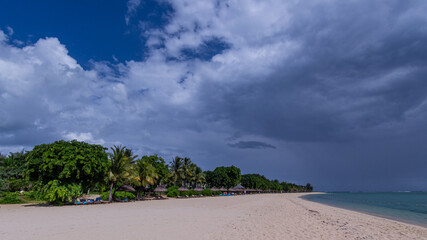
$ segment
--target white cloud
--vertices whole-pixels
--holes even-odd
[[[7,33],[10,37],[11,36],[15,33],[14,32],[13,28],[9,27],[11,26],[8,26],[6,27],[7,31]]]
[[[94,62],[91,69],[85,70],[69,55],[66,47],[56,38],[39,39],[35,44],[19,47],[8,44],[9,36],[0,30],[0,150],[27,147],[64,138],[68,140],[75,139],[107,145],[123,144],[145,153],[160,153],[167,157],[177,154],[187,154],[201,161],[201,165],[208,167],[236,164],[243,159],[248,162],[242,166],[247,171],[259,170],[259,159],[281,159],[292,155],[289,142],[304,142],[294,149],[304,148],[305,142],[355,140],[359,135],[383,137],[422,129],[426,103],[425,84],[418,79],[424,79],[424,58],[418,58],[425,29],[418,27],[425,23],[424,7],[405,10],[387,3],[385,7],[366,6],[358,2],[324,1],[309,2],[303,1],[190,1],[178,0],[170,2],[175,11],[167,25],[161,29],[143,29],[142,34],[148,38],[149,56],[142,61],[130,61],[123,63]],[[213,54],[212,59],[184,58],[182,48],[197,49],[210,39],[218,39],[227,43],[230,48]],[[273,145],[278,148],[254,155],[226,147],[234,134],[233,143],[259,143],[264,146]],[[292,168],[287,168],[286,162],[271,161],[265,167],[278,176],[287,174],[298,180]],[[130,0],[125,18],[127,25],[141,3],[139,0]],[[311,165],[316,157],[312,155],[303,158]],[[291,165],[296,168],[301,166],[296,159]],[[415,18],[407,12],[415,12]],[[418,125],[412,125],[414,118]]]
[[[103,144],[106,142],[102,139],[94,139],[92,135],[92,133],[88,132],[84,133],[68,132],[69,133],[65,132],[63,134],[63,138],[66,140],[70,141],[72,140],[83,141],[88,143],[97,144]]]
[[[125,16],[125,20],[127,25],[129,24],[130,19],[135,13],[137,9],[141,3],[141,0],[129,0],[127,3],[127,12]]]
[[[8,40],[8,36],[1,30],[0,31],[0,44],[3,42]]]

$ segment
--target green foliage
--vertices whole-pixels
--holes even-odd
[[[156,154],[148,156],[144,156],[140,159],[143,160],[144,160],[148,162],[154,167],[156,172],[158,176],[158,183],[163,184],[167,179],[169,175],[169,168],[164,159],[160,157]]]
[[[201,193],[202,195],[207,196],[212,196],[213,194],[212,190],[211,192],[210,189],[204,189]]]
[[[185,179],[185,174],[183,166],[183,158],[181,158],[178,156],[176,156],[172,161],[170,164],[170,179],[169,177],[170,182],[174,184],[174,185],[181,184]]]
[[[9,202],[24,200],[36,201],[45,200],[51,203],[58,204],[72,200],[88,190],[95,190],[103,192],[102,196],[105,200],[123,184],[131,184],[136,187],[139,198],[142,191],[152,191],[157,184],[171,183],[178,186],[168,188],[168,197],[199,195],[209,196],[218,195],[222,192],[213,192],[208,189],[198,192],[191,190],[184,192],[177,192],[178,187],[183,185],[190,188],[194,188],[205,183],[211,187],[223,187],[228,188],[233,187],[240,183],[247,188],[291,192],[312,191],[313,187],[308,182],[305,186],[268,179],[260,174],[246,174],[242,176],[240,169],[234,166],[226,167],[218,167],[213,171],[204,171],[189,159],[176,156],[168,166],[162,158],[156,155],[144,156],[135,162],[136,157],[131,150],[121,146],[114,146],[110,154],[105,153],[107,149],[99,145],[95,145],[74,141],[69,142],[65,141],[59,141],[49,144],[38,145],[30,152],[22,151],[5,156],[0,154],[0,191],[5,190],[9,192],[33,188],[37,191],[28,192],[21,196],[5,193],[2,200]],[[112,198],[124,199],[124,192],[117,192]],[[127,199],[135,198],[134,193],[127,193]]]
[[[137,187],[137,198],[140,199],[141,197],[141,190],[142,190],[149,187],[154,185],[157,181],[159,176],[158,175],[155,168],[147,159],[142,158],[138,160],[137,159],[134,169],[133,173],[132,184]]]
[[[195,164],[192,164],[191,169],[191,176],[190,180],[191,182],[196,184],[197,187],[197,184],[201,184],[206,182],[206,178],[205,173],[203,173],[202,169]]]
[[[25,201],[20,197],[19,193],[14,192],[10,192],[8,193],[2,194],[2,198],[0,200],[0,204],[16,204],[25,203]]]
[[[126,199],[130,200],[134,200],[136,197],[134,193],[128,192],[119,191],[115,193],[115,196],[117,199],[124,200],[126,195]],[[108,201],[109,199],[109,192],[104,192],[101,194],[101,198],[105,201]]]
[[[246,188],[249,188],[267,190],[279,192],[279,191],[290,192],[301,192],[312,191],[312,186],[308,183],[306,186],[298,185],[291,183],[281,182],[281,183],[277,180],[270,180],[263,176],[258,174],[246,174],[242,176],[241,184]]]
[[[110,193],[111,198],[108,200],[111,201],[114,199],[113,193],[113,189],[116,184],[117,187],[117,183],[121,183],[132,182],[134,176],[133,161],[138,156],[133,155],[131,150],[121,146],[115,146],[110,149],[113,151],[109,155],[109,159],[108,174],[107,178],[110,185]]]
[[[55,205],[60,205],[64,202],[70,202],[74,199],[80,197],[83,193],[81,185],[73,184],[62,183],[58,180],[55,180],[51,181],[42,187],[39,191],[41,197],[48,202]]]
[[[275,180],[270,181],[269,188],[270,190],[274,190],[274,191],[278,192],[282,190],[282,187],[279,181],[277,179]]]
[[[180,188],[177,186],[173,186],[168,188],[167,197],[171,197],[175,198],[179,196],[180,192],[176,189]]]
[[[43,200],[38,191],[27,191],[29,192],[24,192],[24,194],[25,198],[31,201],[39,201]]]
[[[281,185],[284,192],[290,192],[291,188],[289,184],[285,182],[282,182]]]
[[[24,171],[26,168],[26,160],[25,160],[28,154],[28,153],[23,150],[20,152],[10,153],[9,156],[0,156],[0,177],[5,178],[13,178],[18,179],[22,178]]]
[[[29,154],[27,158],[28,162],[27,171],[30,181],[40,181],[44,185],[56,180],[65,186],[69,186],[75,184],[80,185],[85,191],[91,188],[97,183],[104,181],[108,168],[108,157],[105,151],[107,149],[99,145],[90,144],[74,140],[70,142],[64,141],[59,141],[49,144],[44,144],[36,146]]]
[[[23,190],[29,188],[29,183],[24,177],[24,172],[26,168],[27,163],[26,162],[26,156],[29,154],[23,150],[20,152],[10,153],[8,157],[0,154],[0,189],[6,190],[11,192]]]
[[[20,179],[10,178],[7,182],[7,187],[8,191],[13,192],[22,190],[27,189],[29,188],[30,182],[26,179]]]
[[[181,185],[189,187],[190,186],[194,187],[205,182],[206,182],[205,175],[200,167],[193,163],[190,158],[183,158],[176,156],[172,161],[170,167],[170,175],[169,179],[172,184],[177,185]]]
[[[206,189],[204,189],[201,193],[202,195],[207,196],[211,196],[220,195],[221,193],[221,191],[212,191],[208,188]]]
[[[196,196],[201,194],[197,192],[196,192],[192,189],[190,189],[187,191],[179,192],[179,195],[182,196]]]
[[[268,181],[265,177],[258,174],[244,174],[246,175],[242,175],[241,182],[242,186],[246,187],[244,188],[261,189],[266,189],[267,186],[269,186],[265,183]]]
[[[296,184],[283,182],[281,184],[286,192],[309,192],[313,191],[313,188],[310,183],[306,183],[308,184],[304,186],[302,185],[298,185]]]
[[[240,182],[241,178],[241,173],[240,169],[234,166],[228,167],[221,166],[223,167],[218,167],[213,171],[214,172],[210,171],[205,172],[206,176],[206,181],[210,187],[224,187],[228,188],[236,186]]]

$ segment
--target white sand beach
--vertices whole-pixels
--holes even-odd
[[[272,194],[184,199],[175,199],[83,206],[41,207],[18,205],[1,205],[0,212],[0,239],[7,240],[32,239],[36,240],[59,239],[92,239],[195,239],[418,239],[427,239],[427,228],[408,224],[311,202],[298,198],[304,193]]]

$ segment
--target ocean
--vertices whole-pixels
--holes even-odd
[[[335,193],[304,195],[304,199],[333,206],[348,209],[386,218],[427,227],[427,192],[386,192],[364,193],[357,192],[353,193]]]

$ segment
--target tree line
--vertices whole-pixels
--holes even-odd
[[[101,192],[108,192],[108,201],[113,201],[118,190],[125,184],[134,187],[137,199],[141,199],[143,195],[152,192],[158,185],[167,186],[182,186],[192,189],[199,187],[203,188],[220,187],[231,188],[239,184],[246,188],[257,189],[274,192],[289,192],[312,191],[313,187],[309,184],[304,186],[268,179],[260,174],[241,174],[241,170],[236,166],[218,167],[211,171],[204,171],[189,158],[176,156],[168,165],[164,159],[157,155],[146,155],[139,157],[130,149],[123,146],[115,146],[110,148],[111,151],[100,145],[76,141],[64,141],[60,140],[50,144],[43,144],[35,146],[32,151],[24,151],[12,153],[7,156],[0,154],[0,191],[7,192],[12,192],[24,190],[34,192],[39,198],[51,203],[58,204],[68,202],[92,191]]]

